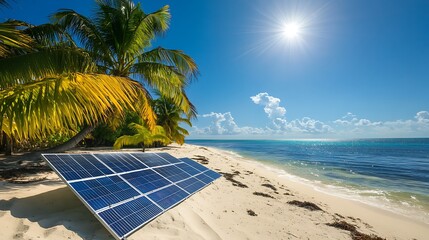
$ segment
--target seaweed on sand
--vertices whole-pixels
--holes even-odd
[[[333,223],[327,223],[326,225],[340,229],[344,230],[349,231],[351,236],[353,240],[384,240],[384,239],[376,235],[372,234],[370,235],[362,233],[358,231],[357,230],[355,226],[344,221],[337,221]]]
[[[311,211],[323,211],[320,207],[315,204],[314,203],[305,201],[303,202],[295,200],[291,201],[290,201],[287,203],[293,205],[307,209]]]
[[[229,173],[220,172],[226,180],[230,181],[231,183],[232,181],[232,185],[235,186],[243,188],[248,188],[248,186],[234,179],[234,175],[235,176],[239,174],[239,172]]]
[[[209,159],[207,157],[200,155],[195,155],[195,157],[191,158],[198,161],[200,161],[201,164],[207,164],[209,163]]]
[[[253,216],[257,216],[257,214],[252,210],[248,209],[247,211],[248,215]]]
[[[260,185],[271,189],[275,191],[277,191],[277,188],[271,184],[267,183]]]
[[[274,197],[268,194],[260,192],[254,192],[253,195],[262,196],[263,197],[275,199]]]

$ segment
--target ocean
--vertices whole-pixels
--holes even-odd
[[[212,147],[232,152],[246,158],[263,164],[268,168],[294,180],[313,185],[316,190],[346,198],[356,200],[414,218],[429,224],[429,138],[414,139],[408,138],[406,139],[367,139],[345,140],[186,140],[190,144]]]

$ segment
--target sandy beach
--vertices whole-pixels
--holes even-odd
[[[187,157],[199,159],[207,159],[206,166],[223,174],[221,178],[131,235],[128,239],[353,239],[371,239],[367,235],[377,236],[383,239],[429,239],[429,225],[391,212],[355,201],[333,196],[316,190],[311,186],[284,177],[262,165],[221,150],[185,144],[181,146],[175,145],[159,149],[151,149],[147,151],[165,151],[177,157]],[[80,201],[53,172],[43,175],[46,179],[38,182],[23,184],[0,182],[0,239],[114,239],[109,233]],[[337,223],[337,227],[326,224]]]

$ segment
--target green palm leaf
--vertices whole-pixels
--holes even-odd
[[[27,49],[31,48],[33,41],[30,37],[21,31],[17,29],[16,28],[20,26],[20,24],[12,21],[8,22],[0,23],[0,58],[5,57],[11,53],[11,48]]]
[[[39,51],[7,58],[0,59],[0,89],[4,89],[19,84],[29,83],[47,76],[54,76],[65,73],[82,72],[93,72],[96,68],[88,54],[78,49],[65,48],[55,49],[46,49]]]
[[[142,125],[136,123],[132,123],[128,126],[138,132],[134,135],[125,135],[120,137],[115,141],[114,145],[114,149],[119,149],[127,145],[136,145],[141,144],[146,145],[150,145],[157,141],[162,142],[166,144],[171,140],[165,135],[165,129],[161,126],[155,126],[152,131]]]
[[[54,132],[63,127],[68,127],[74,129],[85,124],[93,124],[99,121],[106,120],[110,117],[110,113],[122,114],[124,109],[138,110],[134,108],[134,102],[140,92],[139,85],[125,78],[113,77],[107,75],[93,74],[68,74],[53,78],[46,78],[42,80],[16,86],[0,91],[0,121],[3,131],[17,138],[41,137]]]
[[[153,136],[163,135],[156,133],[156,116],[151,104],[152,97],[149,91],[156,90],[173,101],[176,106],[189,117],[196,116],[195,106],[188,99],[184,88],[198,75],[197,66],[192,59],[181,51],[158,48],[148,51],[155,37],[164,33],[168,28],[170,20],[169,6],[165,6],[157,11],[147,14],[139,6],[128,0],[97,0],[98,8],[93,19],[84,16],[72,10],[64,9],[51,16],[52,24],[34,26],[21,22],[0,24],[0,59],[0,94],[0,125],[7,134],[19,138],[35,138],[66,128],[76,130],[83,126],[110,120],[112,114],[121,114],[127,109],[139,112]],[[17,31],[18,25],[25,30]],[[178,128],[177,133],[186,133]],[[82,46],[82,50],[75,47]]]
[[[187,55],[182,52],[184,51],[166,49],[159,47],[147,52],[146,52],[139,56],[139,60],[142,62],[151,62],[149,63],[156,62],[166,64],[167,66],[171,66],[175,68],[176,71],[182,75],[187,77],[188,79],[192,79],[197,77],[199,73],[198,72],[198,68],[196,64],[192,58]]]

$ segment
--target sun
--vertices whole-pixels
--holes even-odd
[[[289,23],[285,23],[281,26],[280,30],[282,37],[286,39],[291,41],[296,40],[300,38],[302,33],[302,25],[296,22],[287,22]]]
[[[265,54],[267,53],[274,54],[300,55],[309,53],[319,42],[315,40],[321,36],[327,34],[326,24],[328,18],[327,13],[329,10],[329,4],[324,1],[318,1],[318,4],[311,4],[306,0],[295,0],[293,1],[276,1],[279,3],[258,8],[258,14],[249,24],[249,29],[247,33],[254,34],[248,38],[252,44],[244,51],[243,56],[250,53]]]

